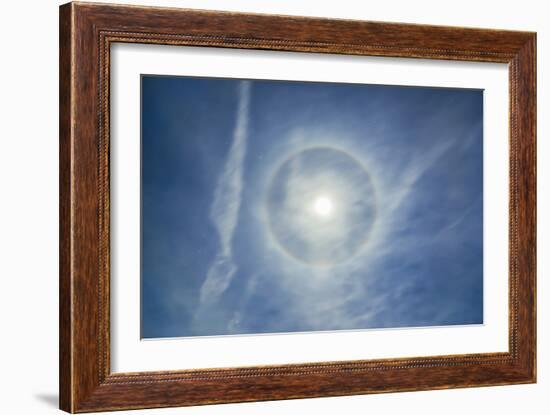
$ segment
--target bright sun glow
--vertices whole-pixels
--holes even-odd
[[[325,196],[320,196],[315,199],[313,207],[315,214],[321,217],[328,217],[332,214],[333,210],[333,204],[331,199]]]

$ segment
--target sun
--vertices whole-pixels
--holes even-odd
[[[323,218],[328,218],[333,214],[334,206],[331,198],[327,196],[318,196],[313,203],[313,211],[316,216]]]
[[[327,147],[312,147],[293,153],[282,162],[274,173],[268,186],[265,201],[269,236],[273,238],[279,248],[290,257],[308,265],[317,266],[331,266],[346,261],[360,252],[367,240],[376,217],[376,203],[375,190],[368,172],[363,164],[344,151]]]

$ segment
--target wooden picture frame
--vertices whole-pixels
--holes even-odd
[[[233,13],[99,4],[69,3],[60,7],[60,408],[70,413],[328,396],[529,383],[536,380],[536,34],[524,32]],[[507,63],[509,67],[510,142],[509,323],[509,352],[394,359],[293,364],[274,366],[135,373],[110,373],[110,346],[109,147],[109,94],[110,46],[117,42],[286,51]]]

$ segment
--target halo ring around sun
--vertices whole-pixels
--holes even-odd
[[[282,251],[293,259],[312,266],[331,266],[345,262],[357,255],[366,244],[375,222],[377,207],[375,189],[368,170],[358,159],[347,152],[333,147],[319,146],[299,150],[293,153],[277,166],[268,185],[265,203],[270,235]]]

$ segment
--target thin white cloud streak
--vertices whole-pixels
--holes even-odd
[[[228,287],[237,269],[232,258],[232,239],[237,225],[242,197],[243,179],[243,169],[247,146],[251,85],[250,81],[241,81],[238,92],[239,98],[235,128],[233,134],[233,139],[224,168],[218,180],[210,213],[210,218],[218,233],[220,245],[217,255],[209,269],[200,291],[200,304],[211,303],[217,300]]]
[[[386,210],[386,214],[395,212],[408,197],[417,182],[432,166],[436,164],[447,151],[451,148],[454,143],[449,141],[443,141],[423,155],[415,159],[407,166],[403,172],[399,186],[397,186],[398,190],[393,194],[391,199],[385,208]]]

